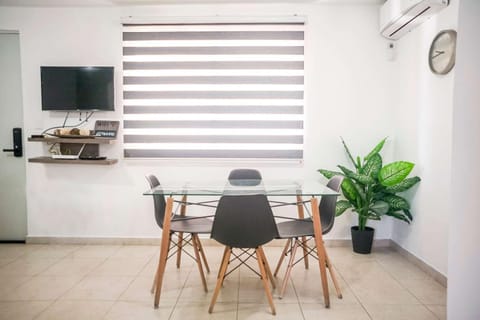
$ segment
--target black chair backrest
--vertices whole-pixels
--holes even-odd
[[[163,224],[165,211],[166,203],[163,193],[158,193],[160,194],[155,194],[153,195],[154,205],[154,209],[155,217],[156,221],[160,228],[163,228]],[[146,176],[146,178],[149,184],[151,189],[152,189],[161,185],[160,184],[156,176],[151,174]],[[161,191],[161,188],[157,188],[158,191]]]
[[[319,206],[321,223],[322,225],[322,233],[325,234],[329,232],[333,228],[335,217],[335,213],[337,198],[337,196],[322,196]],[[339,192],[341,184],[343,180],[343,176],[334,176],[328,181],[327,186],[331,189]]]
[[[250,185],[252,186],[260,184],[262,178],[261,174],[258,170],[254,169],[235,169],[230,172],[230,173],[228,177],[228,181],[233,185]]]
[[[236,248],[255,248],[269,242],[278,236],[278,231],[269,202],[265,195],[226,195],[221,197],[217,207],[212,229],[211,237],[224,245]]]

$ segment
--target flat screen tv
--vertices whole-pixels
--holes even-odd
[[[49,111],[114,111],[114,67],[82,67],[60,66],[41,66],[41,84],[42,110]]]

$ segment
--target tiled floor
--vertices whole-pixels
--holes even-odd
[[[331,320],[340,319],[446,319],[446,289],[390,248],[378,249],[370,255],[360,255],[352,253],[350,248],[328,248],[331,259],[336,268],[344,299],[338,299],[330,282],[331,308],[324,308],[317,263],[312,259],[310,270],[305,270],[302,264],[297,264],[283,300],[274,291],[274,301],[277,311],[277,316],[271,316],[260,279],[245,268],[238,269],[226,279],[213,314],[208,314],[207,310],[215,284],[217,272],[223,248],[215,246],[205,247],[212,271],[208,276],[209,293],[204,293],[196,267],[189,258],[183,258],[181,269],[176,269],[173,260],[168,263],[159,310],[153,308],[153,298],[149,291],[158,259],[158,246],[118,246],[0,245],[0,319],[143,319],[327,319]],[[273,269],[281,251],[280,247],[267,247],[265,251]]]

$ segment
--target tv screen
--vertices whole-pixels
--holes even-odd
[[[64,111],[87,110],[91,111],[95,110],[110,111],[114,110],[114,67],[85,67],[41,66],[41,80],[42,110],[49,111]]]

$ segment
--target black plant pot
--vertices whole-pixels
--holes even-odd
[[[357,253],[364,254],[369,254],[371,251],[373,241],[374,233],[374,229],[370,227],[365,227],[365,230],[361,231],[358,226],[352,226],[351,229],[352,242],[353,246],[353,251]]]

